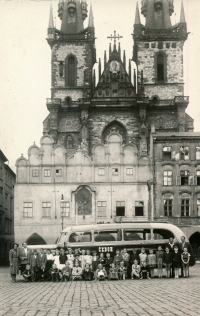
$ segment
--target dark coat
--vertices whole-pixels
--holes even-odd
[[[167,253],[165,252],[163,255],[163,263],[169,265],[167,264],[172,264],[172,253],[171,252]]]
[[[41,254],[43,255],[39,254],[38,253],[38,258],[37,263],[40,268],[42,267],[46,267],[47,259],[47,258],[46,254]]]

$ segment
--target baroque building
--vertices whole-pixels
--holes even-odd
[[[6,265],[9,261],[9,250],[13,247],[14,241],[14,190],[15,178],[16,176],[12,169],[7,165],[8,160],[2,151],[0,149],[0,265]]]
[[[52,8],[50,12],[47,41],[52,52],[51,69],[51,98],[47,99],[48,116],[43,123],[43,134],[39,146],[33,145],[28,150],[28,158],[21,157],[16,161],[17,175],[15,211],[15,228],[16,240],[20,242],[25,240],[29,243],[54,243],[59,235],[61,228],[70,225],[124,220],[141,221],[165,219],[171,221],[182,228],[189,237],[194,233],[193,237],[196,248],[200,229],[199,222],[200,192],[197,187],[200,183],[200,158],[199,151],[200,133],[193,133],[193,120],[185,111],[189,103],[189,97],[184,95],[183,58],[183,47],[188,35],[183,3],[181,9],[180,22],[172,26],[170,18],[174,11],[173,0],[141,0],[141,12],[145,18],[145,26],[141,23],[138,3],[136,9],[133,37],[134,46],[132,59],[136,65],[136,70],[132,71],[130,59],[126,68],[126,52],[121,53],[121,45],[116,43],[120,36],[113,33],[114,45],[109,47],[109,55],[105,51],[103,64],[99,59],[97,79],[94,67],[96,62],[95,31],[92,7],[89,14],[88,27],[84,28],[84,21],[88,14],[87,2],[83,0],[60,0],[58,6],[58,14],[61,20],[61,30],[54,28]]]

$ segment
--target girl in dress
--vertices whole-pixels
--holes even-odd
[[[93,253],[92,264],[92,271],[95,273],[98,267],[99,261],[99,256],[97,256],[97,253],[94,249]]]
[[[181,255],[182,264],[183,268],[183,274],[184,278],[187,278],[189,275],[189,265],[190,257],[190,253],[188,253],[188,251],[187,247],[184,247],[183,251]]]
[[[89,264],[89,265],[91,269],[92,265],[93,258],[90,254],[90,250],[87,250],[86,253],[85,260],[85,264]]]
[[[70,247],[68,250],[67,259],[68,263],[69,262],[71,270],[72,268],[73,270],[74,262],[74,256],[72,252],[72,250]]]
[[[99,264],[95,274],[96,276],[96,280],[102,281],[106,279],[107,275],[106,271],[103,265],[101,264]]]
[[[149,268],[150,272],[151,278],[154,278],[154,270],[156,266],[156,256],[153,252],[153,249],[150,249],[149,251],[149,255],[147,257],[147,264]]]
[[[118,269],[118,274],[119,280],[125,280],[126,278],[127,270],[125,266],[124,267],[124,263],[125,262],[121,261]]]
[[[135,260],[133,265],[132,266],[131,279],[139,279],[140,277],[140,265],[139,265],[137,260]]]
[[[19,272],[19,253],[18,244],[15,243],[13,247],[14,248],[10,250],[9,255],[10,267],[10,271],[12,282],[13,283],[17,282],[16,281],[16,276]]]
[[[140,266],[142,266],[143,262],[146,262],[147,264],[147,255],[144,248],[141,248],[141,253],[139,255],[140,262]]]
[[[76,259],[75,264],[75,265],[72,270],[72,280],[82,280],[82,269],[79,265],[79,263]]]
[[[122,256],[119,250],[117,248],[116,253],[116,255],[114,257],[114,261],[113,262],[117,268],[119,268],[121,260],[122,262],[123,260]]]
[[[174,248],[174,252],[172,256],[173,266],[174,266],[175,278],[179,278],[179,270],[181,263],[181,253],[177,250],[179,250],[178,246],[175,245]]]
[[[60,254],[60,253],[58,249],[57,248],[55,253],[54,260],[54,264],[55,264],[57,269],[59,270],[60,268],[59,269],[60,263],[60,258],[59,260]]]
[[[130,254],[128,253],[126,248],[125,248],[122,253],[122,257],[123,259],[124,265],[126,268],[127,269],[128,269],[130,257]]]
[[[83,270],[85,268],[86,260],[86,253],[84,249],[82,249],[81,254],[79,257],[80,265]]]
[[[158,246],[158,251],[156,253],[156,259],[158,271],[158,277],[161,278],[162,278],[163,270],[163,258],[164,252],[163,254],[162,247],[160,246]]]

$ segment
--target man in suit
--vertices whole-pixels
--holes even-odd
[[[39,279],[43,279],[43,281],[46,275],[46,270],[45,272],[47,260],[47,256],[44,252],[44,249],[42,248],[41,247],[40,252],[38,255],[37,261],[38,267],[38,271]]]
[[[26,265],[30,263],[31,249],[30,251],[27,247],[27,245],[26,242],[22,243],[22,249],[21,247],[19,251],[19,255],[21,266],[21,274],[25,271],[26,267]]]

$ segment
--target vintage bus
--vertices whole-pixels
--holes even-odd
[[[104,252],[109,252],[115,256],[116,249],[120,249],[127,248],[128,253],[135,248],[139,252],[142,246],[146,249],[147,253],[149,248],[156,250],[160,244],[164,250],[166,245],[169,241],[169,238],[173,238],[175,243],[179,244],[183,235],[188,243],[188,240],[182,231],[176,226],[170,223],[158,222],[145,222],[125,223],[120,223],[96,224],[71,226],[66,228],[62,231],[57,246],[58,247],[77,249],[84,249],[95,250],[99,253]],[[190,265],[193,266],[195,263],[195,258],[191,245],[189,251],[191,255]]]

